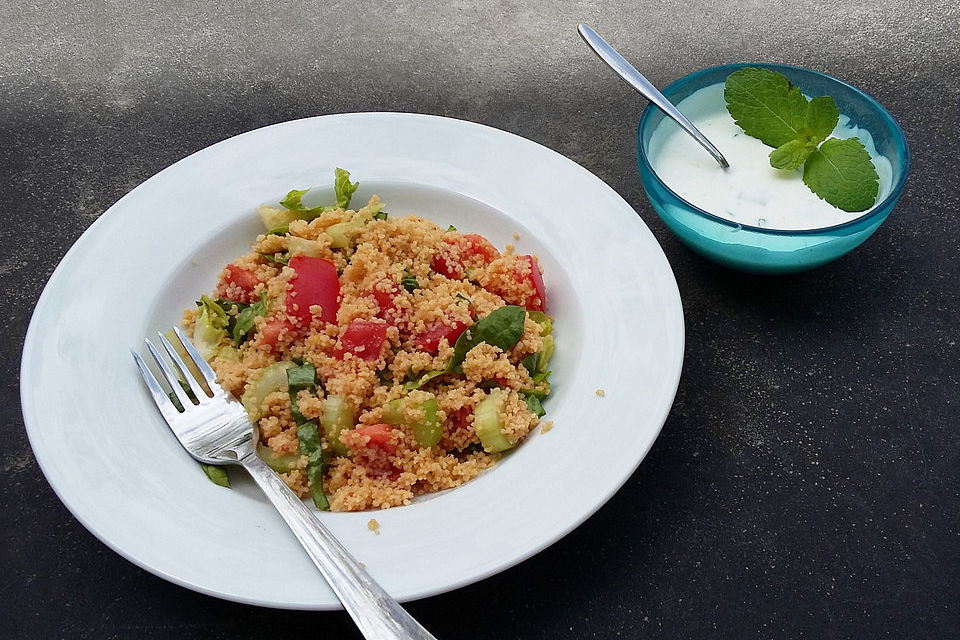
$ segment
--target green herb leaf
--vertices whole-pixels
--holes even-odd
[[[724,95],[728,110],[735,121],[748,135],[759,139],[769,146],[776,148],[800,137],[807,126],[808,101],[802,94],[785,76],[764,68],[747,67],[730,74],[726,79]]]
[[[454,354],[448,367],[449,370],[456,370],[463,361],[468,351],[481,342],[485,342],[506,351],[515,346],[522,336],[526,309],[515,305],[508,305],[497,309],[478,321],[461,334],[454,347]]]
[[[546,412],[543,407],[540,399],[537,395],[521,393],[528,409],[531,413],[538,417],[544,416]]]
[[[408,391],[419,389],[430,381],[450,371],[449,365],[447,369],[432,371],[425,373],[414,379],[406,381],[403,385],[403,388]]]
[[[874,203],[878,193],[879,177],[871,159],[863,144],[856,138],[843,139],[831,138],[810,155],[804,167],[803,180],[812,191],[830,204],[848,212],[860,212],[870,208]]]
[[[295,424],[299,425],[309,422],[300,411],[298,404],[298,395],[299,391],[304,390],[314,391],[316,388],[316,371],[313,363],[303,363],[301,365],[287,369],[286,372],[291,403],[291,409]]]
[[[306,471],[310,486],[311,493],[315,506],[320,510],[326,511],[330,509],[329,502],[323,488],[323,474],[326,463],[323,452],[319,430],[316,422],[311,421],[297,426],[298,439],[301,453],[308,457]]]
[[[256,317],[266,315],[268,308],[266,293],[261,290],[260,297],[260,301],[250,305],[246,305],[241,309],[237,315],[231,331],[232,336],[238,347],[243,343],[254,326],[254,321]],[[239,303],[233,303],[239,307]]]
[[[227,472],[224,466],[216,465],[212,465],[204,463],[199,463],[205,474],[213,483],[226,488],[230,488],[230,484]]]
[[[404,276],[401,281],[401,285],[409,292],[411,293],[419,288],[419,283],[415,276],[409,271],[405,269]]]
[[[375,220],[388,220],[388,213],[382,210],[373,213],[372,218]]]
[[[452,232],[457,231],[456,227],[452,224],[448,226],[447,230],[448,232]]]
[[[540,357],[540,353],[536,353],[526,356],[522,361],[522,365],[527,369],[528,373],[532,376],[537,373],[537,364]]]
[[[809,101],[805,118],[805,133],[808,137],[808,142],[815,146],[827,138],[837,126],[839,119],[839,111],[833,99],[828,96],[814,98]]]
[[[290,257],[288,253],[282,252],[279,252],[271,254],[258,254],[260,255],[269,262],[276,264],[285,265],[289,264]]]
[[[796,139],[788,142],[780,146],[769,154],[770,159],[770,163],[773,168],[785,170],[795,170],[802,166],[812,152],[816,149],[816,145],[811,145]]]
[[[345,210],[349,207],[350,201],[353,195],[359,186],[359,182],[355,183],[350,183],[349,178],[349,172],[340,168],[336,168],[334,185],[336,196],[336,206]]]

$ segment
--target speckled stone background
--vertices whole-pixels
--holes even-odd
[[[886,0],[837,3],[767,0],[517,2],[499,1],[196,3],[149,0],[23,3],[1,0],[0,5],[0,204],[2,208],[2,402],[0,406],[0,638],[357,638],[344,613],[282,612],[224,602],[172,585],[130,564],[94,538],[66,511],[42,477],[28,446],[19,406],[19,357],[30,313],[47,277],[76,238],[112,203],[147,177],[195,150],[252,128],[315,114],[375,110],[424,112],[472,120],[517,133],[561,152],[603,178],[630,202],[659,239],[675,271],[684,302],[688,339],[684,374],[674,408],[657,443],[634,476],[605,507],[565,539],[511,570],[458,591],[409,604],[409,609],[441,638],[736,638],[960,637],[960,227],[958,223],[960,43],[956,0]],[[895,214],[857,252],[812,273],[784,278],[748,277],[723,270],[687,252],[660,223],[645,199],[634,166],[634,129],[644,103],[596,60],[575,34],[578,21],[589,21],[659,86],[706,65],[748,60],[787,62],[838,75],[874,95],[900,120],[913,150],[912,174]]]

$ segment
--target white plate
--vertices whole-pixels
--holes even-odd
[[[279,200],[289,189],[317,186],[311,197],[329,198],[334,166],[346,167],[361,185],[356,202],[378,192],[392,216],[413,213],[485,235],[499,247],[514,241],[518,252],[539,255],[556,329],[553,392],[545,406],[554,429],[536,433],[490,471],[461,488],[417,500],[413,505],[372,513],[317,513],[390,594],[403,601],[444,592],[499,572],[545,548],[584,521],[628,479],[652,445],[672,405],[681,370],[684,332],[678,285],[658,243],[632,208],[601,180],[563,156],[523,138],[477,124],[430,116],[389,113],[365,113],[316,117],[274,125],[234,137],[189,156],[144,182],[104,213],[66,254],[39,299],[25,342],[21,373],[22,408],[31,445],[46,477],[66,506],[94,535],[129,560],[161,577],[201,592],[244,603],[296,609],[334,609],[340,605],[277,514],[239,469],[232,472],[234,491],[212,485],[174,439],[147,394],[130,355],[144,337],[178,322],[182,309],[213,288],[220,267],[245,252],[259,228],[255,206]],[[380,536],[366,528],[371,516],[380,522]]]

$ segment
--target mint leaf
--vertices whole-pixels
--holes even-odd
[[[833,99],[828,96],[812,98],[807,106],[805,118],[805,134],[809,136],[808,140],[814,147],[828,137],[836,127],[839,119],[839,111]]]
[[[769,154],[770,163],[773,168],[787,170],[794,170],[800,168],[816,148],[816,143],[810,144],[797,139],[794,139],[782,145]]]
[[[726,80],[724,94],[728,111],[744,132],[775,148],[800,137],[807,128],[808,101],[794,85],[783,75],[763,68],[746,67],[729,75]]]
[[[819,197],[834,206],[848,212],[860,212],[870,208],[876,200],[879,184],[879,176],[863,144],[856,138],[843,139],[831,138],[814,151],[807,160],[804,168],[803,181]]]

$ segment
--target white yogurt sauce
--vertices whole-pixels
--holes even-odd
[[[648,155],[653,170],[668,187],[687,201],[712,214],[741,224],[784,230],[812,229],[836,225],[855,219],[867,212],[848,213],[831,205],[814,194],[802,181],[802,167],[794,171],[777,170],[770,166],[768,154],[774,149],[744,133],[728,113],[723,96],[724,84],[718,83],[696,91],[676,106],[721,152],[731,165],[723,170],[698,143],[668,118],[663,119],[651,136]],[[858,137],[870,155],[879,175],[878,203],[891,193],[892,167],[889,161],[878,153],[869,131],[850,125],[848,117],[842,114],[832,136],[839,138]]]

